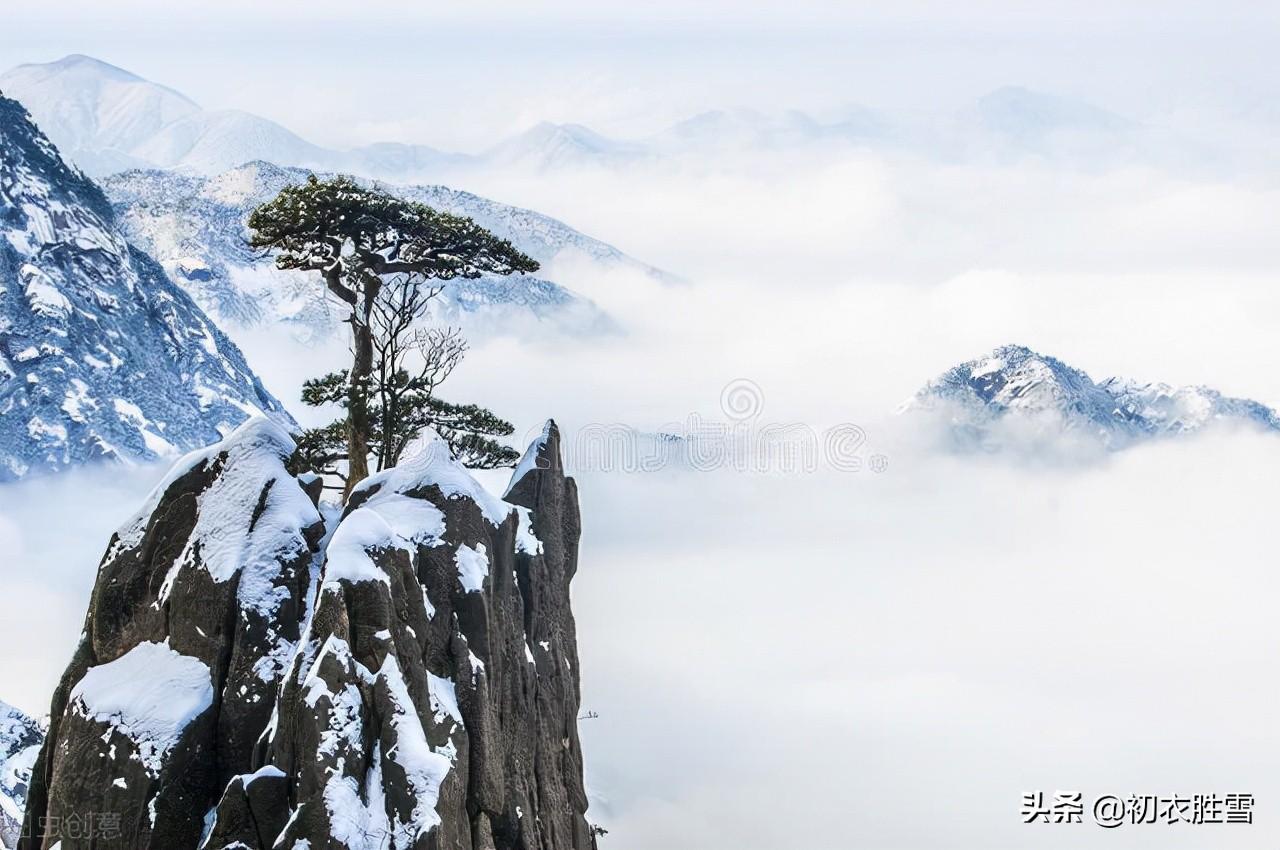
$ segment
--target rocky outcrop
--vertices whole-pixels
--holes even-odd
[[[298,481],[283,470],[293,444],[276,426],[257,419],[222,443],[182,462],[136,519],[114,538],[100,570],[82,642],[53,702],[53,725],[33,780],[26,826],[77,810],[121,814],[116,843],[63,836],[60,850],[94,847],[224,850],[410,848],[421,850],[570,850],[592,847],[577,730],[580,680],[568,586],[576,570],[579,518],[575,486],[560,467],[558,432],[551,422],[523,459],[503,500],[485,491],[450,455],[446,443],[429,434],[407,449],[402,465],[362,481],[326,536],[318,512]],[[33,834],[23,848],[51,848],[60,836]]]
[[[133,848],[195,848],[202,835],[204,814],[233,776],[251,771],[258,737],[269,721],[280,681],[296,646],[312,580],[311,567],[324,528],[319,512],[284,466],[295,447],[287,432],[261,417],[244,424],[220,444],[184,457],[157,487],[147,505],[113,537],[99,569],[81,640],[53,698],[49,732],[30,786],[25,847],[49,847],[62,838],[62,850],[102,845],[102,837],[53,834],[70,817],[110,816],[114,846]]]

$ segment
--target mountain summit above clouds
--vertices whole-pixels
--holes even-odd
[[[148,460],[212,443],[251,415],[267,414],[291,423],[281,405],[263,387],[236,347],[150,257],[130,245],[120,231],[114,213],[99,187],[64,161],[19,103],[0,96],[0,482],[98,460]]]
[[[749,151],[775,151],[820,146],[869,148],[947,160],[1016,161],[1028,156],[1074,167],[1142,161],[1180,163],[1199,161],[1204,150],[1172,132],[1145,126],[1086,102],[1012,86],[1002,87],[953,112],[918,113],[851,106],[821,117],[794,110],[771,114],[748,109],[710,110],[644,138],[614,139],[579,124],[542,122],[473,154],[449,153],[424,145],[384,142],[339,151],[314,144],[268,118],[237,110],[206,110],[181,94],[109,64],[84,56],[69,56],[55,62],[17,66],[0,76],[0,88],[25,104],[58,147],[90,174],[100,176],[132,168],[169,168],[205,175],[217,174],[254,160],[401,182],[462,179],[475,172],[551,173],[568,169],[618,169],[651,164],[664,157],[713,157]]]
[[[452,156],[423,146],[383,144],[349,151],[336,151],[314,145],[274,121],[240,110],[205,110],[186,96],[118,67],[87,56],[71,55],[54,62],[20,65],[0,75],[0,90],[24,104],[52,141],[77,165],[95,177],[133,168],[179,168],[209,175],[258,159],[324,170],[346,170],[375,176],[401,173],[407,165],[422,171],[450,163]]]
[[[100,565],[80,641],[53,697],[49,732],[32,770],[21,850],[124,848],[132,850],[596,850],[589,822],[579,732],[580,664],[569,588],[577,570],[581,526],[576,485],[562,468],[558,430],[550,421],[516,470],[502,500],[491,494],[451,457],[445,441],[426,432],[405,452],[403,463],[364,480],[340,515],[323,516],[314,499],[319,492],[285,468],[296,446],[281,427],[255,418],[218,444],[182,458],[134,517],[113,536]],[[114,814],[113,837],[70,835],[67,820],[83,811]]]
[[[982,357],[960,364],[930,382],[902,407],[904,412],[927,413],[942,417],[953,445],[965,450],[1050,449],[1070,444],[1078,448],[1122,449],[1143,441],[1195,433],[1217,424],[1232,424],[1280,433],[1280,414],[1257,401],[1224,396],[1216,390],[1202,386],[1175,387],[1164,383],[1145,383],[1114,377],[1096,383],[1083,371],[1019,345],[1005,345]]]
[[[199,113],[200,107],[182,94],[94,58],[81,55],[71,55],[52,63],[20,65],[0,76],[0,90],[25,105],[41,129],[66,157],[89,174],[103,174],[147,163],[136,151],[172,123]]]

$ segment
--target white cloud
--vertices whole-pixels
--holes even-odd
[[[681,287],[565,262],[548,275],[591,296],[628,326],[620,339],[480,339],[445,395],[489,405],[527,430],[553,414],[569,434],[592,422],[658,427],[697,412],[716,418],[721,387],[744,377],[764,388],[766,421],[862,424],[891,461],[888,472],[784,477],[717,474],[610,475],[581,471],[585,539],[575,593],[587,707],[602,716],[582,724],[593,784],[609,799],[605,846],[627,848],[1073,848],[1101,841],[1096,827],[1024,827],[1017,816],[1021,791],[1075,789],[1089,794],[1254,792],[1261,806],[1256,827],[1132,828],[1115,840],[1127,847],[1251,847],[1277,839],[1276,627],[1273,518],[1280,440],[1225,433],[1135,450],[1082,470],[1028,470],[994,460],[950,460],[923,452],[891,410],[930,376],[1001,343],[1022,342],[1091,372],[1207,385],[1280,405],[1275,338],[1280,302],[1272,225],[1280,208],[1273,170],[1232,181],[1188,162],[1086,169],[1043,160],[949,164],[912,157],[824,152],[819,157],[727,156],[627,173],[492,174],[464,188],[540,209],[692,280]],[[636,59],[658,39],[646,33],[617,61],[599,56],[625,39],[588,46],[568,32],[548,41],[497,40],[415,52],[415,71],[449,90],[432,109],[350,109],[351,122],[426,134],[432,122],[457,121],[457,137],[488,138],[527,102],[563,118],[603,115],[640,127],[716,97],[818,93],[830,99],[867,91],[891,102],[903,74],[903,100],[956,100],[1027,75],[1135,102],[1148,83],[1179,94],[1177,73],[1154,81],[1152,57],[1134,7],[1091,5],[1072,31],[1086,34],[1094,72],[1018,32],[1049,31],[1063,14],[1032,15],[1025,4],[984,4],[973,12],[1013,41],[977,39],[967,16],[949,13],[938,37],[884,43],[838,62],[820,44],[812,72],[746,38],[717,71],[699,72],[724,57],[682,27],[659,58]],[[0,536],[12,614],[0,619],[0,659],[5,698],[38,713],[71,649],[108,531],[142,498],[132,485],[74,478],[0,490]],[[260,57],[209,83],[215,98],[252,94],[260,103],[234,103],[318,129],[343,108],[318,109],[296,81],[266,79]],[[342,346],[303,352],[264,332],[239,336],[273,392],[292,401],[303,378],[341,360]],[[401,70],[393,49],[385,61],[319,76],[346,105],[363,84]],[[1181,51],[1207,6],[1177,5],[1166,50]],[[185,81],[141,69],[185,89],[230,46],[197,49]],[[1223,70],[1260,68],[1249,36]],[[84,525],[73,534],[39,535],[50,513]],[[1208,24],[1207,50],[1219,59],[1236,45]],[[581,78],[530,101],[530,92],[585,67]],[[1118,17],[1131,28],[1105,39],[1089,26]],[[459,105],[494,90],[480,117]],[[173,57],[151,54],[157,70],[178,67]],[[437,72],[466,51],[453,78]]]

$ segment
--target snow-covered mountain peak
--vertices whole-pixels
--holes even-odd
[[[218,110],[193,113],[166,125],[159,132],[136,147],[132,152],[143,160],[164,167],[179,167],[202,174],[211,173],[252,160],[268,154],[283,161],[305,166],[323,168],[330,164],[330,152],[311,144],[277,123],[242,110]]]
[[[1004,345],[982,357],[957,365],[926,385],[902,407],[902,411],[941,414],[956,445],[965,448],[1000,449],[1012,444],[1050,446],[1064,437],[1083,438],[1107,449],[1120,449],[1146,439],[1192,433],[1218,423],[1232,423],[1280,433],[1280,418],[1274,410],[1256,401],[1227,397],[1205,386],[1176,387],[1162,383],[1145,383],[1114,377],[1095,383],[1087,373],[1021,345]]]
[[[1079,405],[1082,400],[1106,408],[1106,393],[1095,385],[1087,374],[1049,356],[1042,355],[1024,346],[1012,344],[996,348],[990,354],[955,367],[930,384],[924,392],[931,396],[939,396],[978,403],[994,411],[1022,410],[1035,412],[1056,407]]]
[[[80,74],[92,79],[107,79],[123,82],[148,82],[143,78],[129,71],[91,56],[75,53],[49,63],[30,63],[17,66],[23,69],[32,69],[47,75]]]
[[[521,166],[541,170],[574,166],[611,164],[637,158],[645,152],[637,145],[608,138],[580,124],[559,124],[548,122],[541,122],[530,129],[508,139],[488,150],[482,157],[489,163],[502,166]]]
[[[199,186],[198,195],[202,198],[218,203],[236,206],[259,202],[262,197],[270,197],[297,180],[297,172],[262,160],[253,160],[240,166],[210,177]]]
[[[95,173],[135,166],[141,162],[134,149],[170,123],[199,112],[201,108],[186,96],[110,64],[83,55],[71,55],[52,63],[22,65],[0,75],[0,90],[25,104],[44,133],[77,164]]]
[[[1131,128],[1134,123],[1118,115],[1091,104],[1065,97],[1035,91],[1019,86],[1004,86],[979,98],[974,109],[991,128],[1017,135],[1041,133],[1068,129],[1117,131]]]

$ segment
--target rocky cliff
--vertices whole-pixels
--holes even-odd
[[[577,728],[580,685],[569,586],[576,568],[579,521],[576,490],[560,466],[558,433],[551,422],[523,459],[503,500],[491,495],[451,458],[446,444],[428,434],[411,447],[402,465],[366,480],[326,525],[312,489],[285,471],[294,444],[280,427],[259,417],[215,446],[183,458],[137,515],[114,536],[100,567],[80,645],[53,699],[50,730],[31,779],[23,850],[93,848],[246,850],[396,848],[478,850],[566,850],[591,847]],[[78,832],[64,828],[74,815]]]

